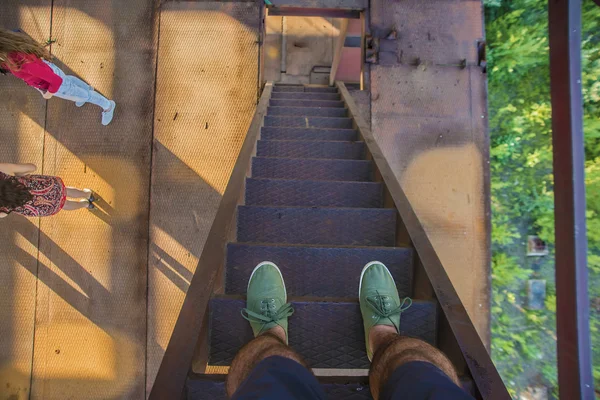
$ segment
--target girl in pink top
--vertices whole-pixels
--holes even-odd
[[[66,75],[61,69],[52,63],[50,54],[44,47],[23,33],[16,32],[0,29],[0,68],[23,80],[27,84],[35,88],[47,99],[54,96],[73,101],[79,108],[87,102],[98,105],[102,108],[102,125],[108,125],[112,120],[116,104],[95,91],[91,86],[75,76]]]

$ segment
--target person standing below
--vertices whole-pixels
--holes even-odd
[[[44,175],[28,175],[36,170],[36,166],[32,164],[16,164],[0,163],[0,219],[5,217],[12,212],[29,217],[51,216],[62,210],[75,210],[84,208],[95,209],[92,189],[79,189],[72,187],[66,187],[61,179],[57,177]]]
[[[101,120],[103,125],[108,125],[113,119],[116,103],[95,92],[93,87],[75,76],[67,75],[58,67],[51,62],[51,56],[44,46],[36,42],[24,33],[16,32],[0,29],[0,68],[22,80],[28,85],[37,89],[46,100],[54,96],[68,100],[74,101],[77,107],[81,107],[87,102],[94,104],[102,108],[102,116]]]

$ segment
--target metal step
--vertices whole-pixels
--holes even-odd
[[[306,359],[311,368],[337,368],[360,369],[370,367],[365,348],[363,323],[358,302],[318,302],[292,301],[295,312],[289,319],[289,345]],[[211,323],[209,365],[221,366],[230,364],[238,350],[254,337],[249,323],[241,317],[240,310],[245,307],[245,300],[224,296],[211,299],[210,314]],[[401,334],[420,338],[435,345],[437,328],[437,306],[435,302],[414,301],[412,306],[402,314],[400,326]]]
[[[291,180],[281,179],[260,179],[248,178],[246,182],[245,205],[292,206],[335,207],[377,208],[382,206],[382,184],[369,182],[325,181]]]
[[[337,181],[370,181],[372,173],[372,162],[365,160],[336,160],[314,159],[275,158],[263,157],[254,157],[252,164],[252,178],[295,179]]]
[[[395,246],[396,216],[396,209],[350,208],[317,208],[293,207],[243,206],[239,206],[237,222],[237,242],[296,244],[365,246]]]
[[[225,388],[225,375],[202,375],[197,378],[188,378],[186,384],[186,400],[227,400]],[[349,383],[321,383],[328,400],[372,400],[371,394],[368,385],[360,383],[347,382]],[[346,380],[352,380],[352,377]]]
[[[287,107],[321,107],[344,108],[344,101],[314,100],[302,100],[270,99],[270,106]]]
[[[338,93],[337,88],[333,87],[316,87],[306,86],[296,85],[298,86],[292,85],[275,85],[273,88],[273,92],[296,92],[319,93]]]
[[[331,117],[347,117],[347,111],[345,108],[319,107],[288,107],[270,106],[267,111],[267,115],[294,116],[308,116]]]
[[[256,244],[230,243],[227,250],[226,271],[226,294],[245,294],[249,278],[255,266],[264,261],[274,262],[281,269],[286,285],[288,296],[349,297],[358,297],[358,288],[361,271],[367,263],[375,260],[383,262],[391,272],[395,280],[401,297],[412,295],[413,260],[413,251],[409,248],[384,248],[362,247],[358,248],[290,246],[271,246]]]
[[[321,141],[271,140],[260,140],[257,144],[257,156],[264,157],[314,158],[335,159],[363,159],[365,151],[364,142]]]
[[[350,129],[319,129],[272,127],[263,127],[261,130],[261,139],[268,140],[314,140],[337,141],[355,141],[358,137],[357,131]]]
[[[273,92],[270,99],[284,99],[307,100],[311,99],[320,100],[330,100],[339,101],[341,98],[339,93],[334,93],[296,92]]]
[[[270,116],[268,115],[264,117],[264,126],[292,127],[309,128],[325,128],[348,129],[353,129],[353,120],[350,118],[339,118],[317,117],[286,116]]]

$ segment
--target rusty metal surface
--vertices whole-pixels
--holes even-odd
[[[485,399],[509,399],[510,396],[485,346],[484,340],[477,331],[472,318],[469,314],[455,282],[452,282],[448,265],[441,262],[438,249],[434,247],[429,233],[417,213],[412,202],[407,195],[384,153],[365,121],[360,117],[358,108],[343,84],[338,82],[337,84],[349,109],[349,114],[354,117],[358,130],[368,146],[368,150],[380,173],[415,248],[416,253],[442,309],[444,317],[448,324],[450,329],[439,332],[440,335],[453,335],[456,343],[456,350],[462,356],[475,383],[477,392]],[[458,373],[468,373],[466,368]],[[444,337],[440,336],[440,343],[444,342]]]
[[[148,296],[148,368],[147,389],[149,393],[166,348],[220,202],[254,113],[257,101],[260,8],[257,2],[206,2],[180,3],[165,3],[161,9],[160,43],[158,53],[156,108],[154,122],[153,166],[150,221],[150,248]]]
[[[80,75],[98,91],[117,101],[115,117],[110,126],[101,126],[99,108],[90,104],[78,109],[72,102],[52,98],[48,103],[44,156],[44,173],[61,176],[68,185],[92,188],[100,198],[98,210],[66,212],[41,220],[39,272],[32,387],[32,397],[48,399],[83,398],[90,399],[123,398],[144,399],[146,342],[147,226],[155,49],[156,39],[154,5],[152,0],[135,0],[108,4],[89,0],[76,2],[54,0],[52,16],[52,36],[58,41],[51,47],[58,65],[68,73]]]
[[[407,117],[471,118],[471,108],[470,77],[468,69],[464,69],[445,67],[419,67],[404,65],[387,66],[373,65],[371,69],[372,123],[375,128],[383,117]]]
[[[399,37],[395,42],[395,52],[398,56],[400,63],[407,64],[418,58],[423,62],[445,64],[454,64],[463,59],[472,64],[477,62],[477,52],[476,41],[484,36],[482,5],[480,0],[435,0],[431,1],[407,0],[400,2],[392,0],[372,0],[371,5],[371,30],[375,36],[385,38],[392,28],[396,28]]]
[[[28,219],[15,214],[0,220],[0,279],[3,289],[0,293],[0,364],[0,399],[29,400],[32,362],[38,264],[37,259],[37,251],[39,236],[38,227],[39,219]],[[5,76],[0,75],[0,91],[2,98],[0,105],[0,163],[35,163],[38,167],[38,172],[42,169],[44,126],[46,102],[34,89],[27,86],[21,81],[9,75]],[[37,2],[35,7],[25,4],[20,0],[5,0],[0,3],[0,26],[11,29],[20,28],[35,39],[41,41],[47,40],[50,30],[50,0]]]
[[[490,270],[489,179],[489,146],[487,130],[486,79],[478,67],[470,65],[477,62],[476,42],[483,35],[482,6],[480,1],[436,0],[430,2],[374,0],[370,4],[371,30],[375,36],[385,37],[395,25],[398,32],[397,51],[389,53],[395,58],[390,65],[370,65],[371,91],[371,126],[372,132],[407,195],[458,291],[484,342],[489,346],[490,334],[489,316]],[[456,66],[461,59],[466,59],[468,65],[465,69]],[[419,66],[410,65],[419,57]]]

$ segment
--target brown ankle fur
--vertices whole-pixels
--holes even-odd
[[[257,337],[253,340],[242,347],[234,359],[230,368],[226,383],[227,396],[231,397],[257,364],[264,359],[273,356],[279,356],[291,359],[308,368],[306,362],[282,340],[276,335],[266,332]]]
[[[421,340],[397,335],[384,345],[383,345],[375,352],[369,373],[370,388],[374,399],[377,400],[384,385],[397,367],[412,361],[419,361],[428,362],[436,366],[446,374],[455,384],[460,385],[457,374],[451,362],[441,351]]]

